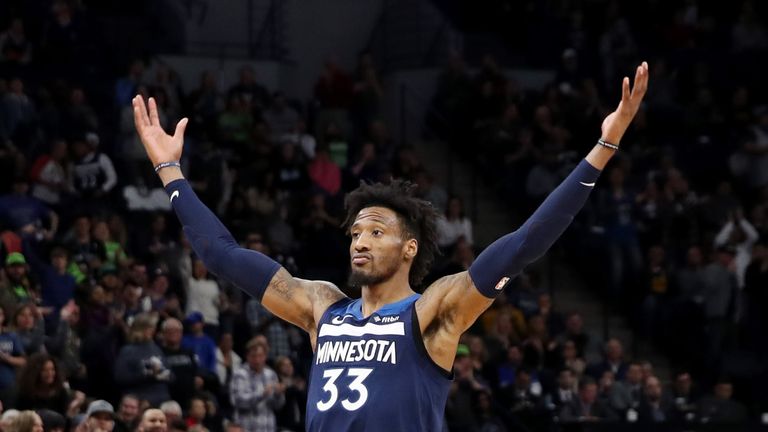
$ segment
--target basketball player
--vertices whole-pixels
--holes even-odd
[[[403,181],[361,186],[346,197],[347,218],[345,224],[350,236],[351,284],[361,287],[362,299],[350,299],[330,282],[297,279],[267,256],[240,247],[214,214],[201,203],[182,175],[179,164],[187,119],[181,119],[171,137],[160,126],[156,102],[150,98],[147,106],[140,95],[133,99],[135,124],[149,157],[170,196],[170,200],[197,255],[213,273],[233,283],[263,303],[274,314],[308,332],[314,352],[306,420],[308,431],[441,431],[451,377],[451,369],[460,337],[523,268],[544,254],[580,210],[603,169],[614,154],[646,91],[649,68],[645,62],[637,68],[632,89],[628,78],[623,79],[621,100],[616,110],[604,119],[601,140],[519,229],[496,240],[476,260],[468,271],[440,278],[419,295],[412,290],[426,274],[436,251],[436,213],[428,203],[412,196],[412,187]]]

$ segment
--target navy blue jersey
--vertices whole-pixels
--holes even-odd
[[[438,366],[428,355],[423,343],[414,303],[421,296],[417,294],[385,306],[368,317],[362,318],[362,300],[344,299],[329,307],[319,322],[317,343],[311,372],[307,412],[307,431],[442,431],[445,406],[451,381],[449,373]]]

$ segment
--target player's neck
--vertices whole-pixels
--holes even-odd
[[[362,287],[362,308],[363,316],[367,317],[377,310],[384,306],[399,301],[416,293],[411,289],[408,278],[408,273],[398,273],[391,278],[381,283]]]

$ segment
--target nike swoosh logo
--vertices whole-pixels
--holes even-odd
[[[170,202],[172,203],[174,199],[175,198],[179,196],[180,194],[178,190],[174,190],[176,191],[173,191],[170,197]]]
[[[331,321],[332,324],[334,324],[338,325],[343,323],[345,319],[349,317],[354,317],[351,315],[346,315],[342,316],[338,316],[334,317]]]
[[[595,186],[595,182],[590,183],[580,182],[582,185],[589,187],[593,187]]]

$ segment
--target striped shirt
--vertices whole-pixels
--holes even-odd
[[[230,396],[234,409],[234,421],[242,426],[247,432],[276,432],[276,419],[274,411],[280,409],[286,401],[283,393],[277,394],[273,392],[269,395],[265,395],[265,388],[270,384],[273,388],[278,382],[278,377],[272,369],[266,367],[259,373],[254,372],[249,365],[245,364],[234,371],[230,387]]]

